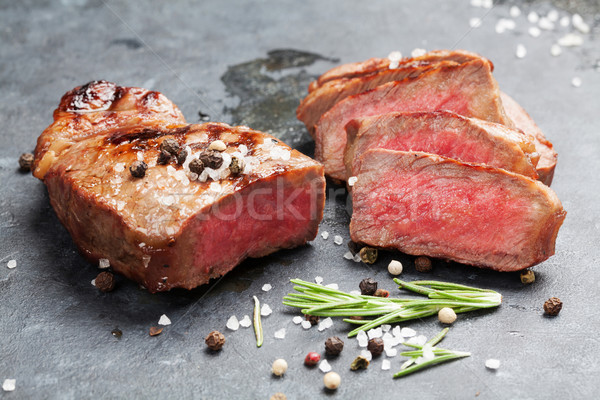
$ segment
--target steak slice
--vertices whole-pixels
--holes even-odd
[[[557,233],[566,215],[556,194],[541,182],[501,169],[481,165],[461,163],[455,160],[426,153],[377,149],[366,152],[352,193],[353,209],[350,231],[352,240],[371,246],[394,248],[409,254],[438,257],[502,271],[518,270],[537,264],[553,255]]]
[[[407,78],[401,81],[390,82],[364,93],[348,97],[337,104],[321,117],[315,131],[315,157],[324,164],[326,175],[338,180],[346,180],[346,172],[343,158],[346,141],[345,125],[353,119],[389,113],[395,111],[402,112],[448,110],[463,115],[503,124],[512,128],[512,122],[504,113],[497,84],[491,73],[491,64],[482,58],[458,65],[445,66],[428,71],[415,78]]]
[[[98,107],[82,112],[72,106],[93,107],[92,98],[76,103],[73,94],[84,90],[80,88],[66,94],[55,114],[55,122],[41,134],[36,151],[36,176],[46,183],[52,207],[84,256],[95,262],[105,257],[115,271],[142,284],[152,293],[178,287],[191,289],[225,274],[247,257],[260,257],[282,249],[301,245],[315,237],[322,217],[325,197],[325,183],[322,165],[264,133],[218,123],[187,125],[174,106],[162,95],[150,96],[158,101],[145,102],[151,92],[140,89],[114,86],[119,97],[106,95]],[[180,165],[173,155],[164,166],[157,163],[162,142],[167,138],[175,140],[188,154]],[[141,159],[149,166],[143,178],[134,178],[127,167]],[[200,175],[190,172],[190,162],[199,156],[207,162]],[[224,141],[226,149],[220,153],[210,153],[206,150],[214,140]],[[244,163],[241,172],[231,172],[229,167],[233,158]],[[92,83],[87,90],[100,91],[105,83]]]
[[[368,149],[381,148],[395,150],[427,152],[467,162],[485,164],[517,173],[536,179],[537,175],[535,167],[538,158],[532,138],[525,135],[521,132],[502,125],[473,118],[469,118],[447,111],[433,111],[435,112],[392,113],[350,121],[346,127],[347,143],[344,158],[348,176],[355,176],[360,169],[361,157]]]
[[[297,109],[297,118],[305,123],[307,128],[312,135],[320,117],[337,103],[347,97],[367,91],[385,83],[401,80],[410,77],[415,77],[429,70],[446,65],[457,65],[474,60],[483,58],[478,55],[464,51],[448,51],[443,50],[430,52],[420,57],[403,59],[396,68],[390,69],[390,59],[371,59],[361,63],[346,64],[335,68],[322,75],[315,83],[309,93],[303,100]]]
[[[505,93],[501,93],[501,97],[504,108],[507,115],[514,123],[516,127],[533,136],[535,142],[536,150],[540,155],[540,159],[536,167],[539,176],[539,180],[549,186],[551,185],[553,179],[554,171],[557,161],[557,154],[551,142],[547,140],[544,134],[527,112],[513,99]]]

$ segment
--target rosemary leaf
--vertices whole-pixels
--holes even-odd
[[[253,315],[253,320],[254,330],[256,338],[256,343],[257,347],[261,347],[263,343],[263,332],[261,318],[260,302],[256,296],[253,296],[254,301],[255,305]]]

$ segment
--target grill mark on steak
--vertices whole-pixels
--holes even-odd
[[[142,142],[158,138],[169,135],[176,136],[184,136],[190,131],[190,125],[169,129],[160,129],[144,128],[138,131],[130,131],[129,129],[125,129],[112,132],[105,139],[105,143],[108,144],[118,145],[127,142]]]

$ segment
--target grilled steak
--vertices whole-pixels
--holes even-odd
[[[368,149],[381,148],[393,150],[420,151],[436,154],[466,162],[481,163],[515,172],[536,179],[537,175],[535,167],[538,158],[532,138],[503,125],[466,117],[447,111],[434,111],[436,112],[392,113],[350,121],[346,127],[347,143],[344,157],[348,176],[356,175],[360,168],[360,158]]]
[[[346,144],[345,125],[353,119],[383,114],[395,111],[400,112],[447,110],[463,115],[512,126],[512,122],[506,115],[502,106],[496,81],[492,76],[490,63],[483,59],[477,59],[460,65],[446,66],[427,71],[415,78],[407,78],[401,81],[390,82],[364,93],[348,97],[337,104],[321,117],[315,129],[315,157],[324,164],[326,175],[339,180],[345,180],[346,176],[343,155]]]
[[[538,263],[553,255],[556,236],[566,214],[554,192],[541,182],[501,169],[480,165],[462,163],[455,160],[426,153],[374,149],[364,154],[358,179],[353,188],[353,212],[350,228],[351,240],[371,246],[398,249],[409,254],[433,256],[502,271],[520,270]]]
[[[501,93],[501,98],[505,111],[509,118],[513,121],[517,128],[533,136],[535,143],[536,151],[540,154],[540,158],[536,168],[539,176],[539,180],[549,186],[552,182],[554,171],[557,161],[557,154],[553,147],[552,143],[546,139],[543,133],[526,111],[513,99],[505,93]]]
[[[161,94],[140,89],[120,87],[106,82],[93,82],[65,94],[54,116],[54,122],[39,138],[35,156],[35,176],[43,180],[47,187],[51,203],[60,219],[83,254],[92,261],[107,258],[115,271],[141,283],[152,293],[178,287],[191,289],[226,273],[247,257],[260,257],[280,249],[298,246],[315,237],[323,213],[325,182],[321,165],[266,134],[243,127],[234,127],[218,123],[187,125],[178,109]],[[129,168],[135,161],[144,161],[148,166],[143,177],[134,177]]]
[[[372,59],[362,63],[346,64],[331,70],[322,75],[318,80],[313,82],[313,87],[309,94],[302,101],[297,110],[297,118],[304,122],[310,133],[314,134],[314,128],[320,117],[337,103],[347,97],[367,91],[385,83],[401,80],[410,77],[415,77],[429,70],[444,66],[457,65],[477,59],[482,59],[478,55],[462,51],[432,51],[420,57],[402,59],[397,68],[389,69],[389,59]]]

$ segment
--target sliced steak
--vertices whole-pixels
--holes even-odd
[[[260,257],[281,249],[301,245],[315,237],[324,207],[325,183],[322,165],[266,134],[243,127],[234,127],[218,123],[187,125],[174,105],[160,94],[152,95],[152,101],[144,102],[152,92],[113,85],[120,98],[108,95],[96,102],[95,96],[80,97],[72,95],[83,91],[81,87],[65,95],[55,115],[55,121],[40,137],[36,151],[36,176],[46,184],[52,206],[84,256],[95,262],[106,257],[115,271],[139,282],[152,292],[163,291],[178,287],[190,289],[223,275],[247,257]],[[160,147],[167,138],[188,152],[178,159],[172,152],[160,157]],[[136,161],[144,161],[148,167],[143,178],[133,177],[128,168]],[[210,144],[218,139],[224,142],[224,152],[208,151]],[[107,83],[92,83],[85,91],[104,91]],[[232,171],[229,167],[234,159],[243,166]],[[195,161],[190,172],[190,163],[197,158],[204,161],[204,166]],[[175,145],[162,146],[172,151]]]
[[[297,118],[304,122],[309,132],[313,135],[315,126],[318,122],[320,117],[337,103],[347,97],[367,91],[385,83],[401,80],[410,77],[415,77],[429,70],[449,65],[456,65],[483,58],[475,54],[463,51],[432,51],[420,57],[403,59],[396,68],[390,69],[390,59],[371,59],[361,63],[346,64],[335,68],[322,75],[314,84],[310,92],[303,100],[297,109]]]
[[[514,123],[516,127],[533,136],[535,141],[536,150],[541,156],[536,168],[539,176],[539,180],[549,186],[551,185],[557,160],[557,154],[551,142],[547,140],[544,134],[527,112],[513,99],[505,93],[501,93],[501,98],[505,111],[508,116]]]
[[[541,182],[502,169],[466,163],[426,153],[374,149],[365,153],[357,181],[352,189],[353,212],[350,228],[351,240],[371,246],[394,248],[409,254],[444,258],[467,264],[503,271],[519,270],[540,263],[553,255],[557,233],[566,215],[556,194]]]
[[[512,122],[504,113],[497,84],[491,73],[491,64],[482,58],[458,65],[446,66],[427,71],[415,78],[410,78],[381,85],[367,92],[348,97],[338,103],[320,118],[315,131],[315,157],[324,164],[326,175],[338,180],[345,180],[346,176],[343,155],[346,144],[345,126],[353,119],[383,114],[395,111],[401,112],[448,110],[463,115],[512,126]]]
[[[536,179],[537,175],[535,167],[538,158],[532,138],[525,135],[521,132],[502,125],[473,118],[469,118],[447,111],[433,111],[435,112],[392,113],[350,121],[346,127],[347,143],[344,157],[348,176],[355,176],[360,169],[361,157],[368,149],[381,148],[393,150],[418,151],[436,154],[466,162],[485,164],[504,169]]]

